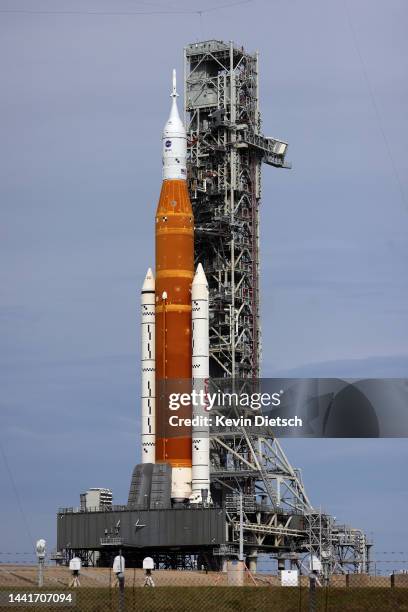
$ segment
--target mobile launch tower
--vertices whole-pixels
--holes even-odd
[[[280,168],[289,168],[286,157],[288,143],[276,138],[266,137],[262,134],[259,100],[259,68],[258,53],[251,54],[229,42],[211,40],[188,45],[184,52],[185,110],[189,149],[189,188],[195,219],[195,256],[203,265],[209,285],[210,335],[210,376],[215,378],[258,379],[260,371],[261,337],[259,319],[259,207],[261,195],[261,163]],[[263,549],[276,549],[279,566],[284,567],[285,559],[295,561],[304,547],[306,534],[309,552],[323,561],[325,573],[348,566],[358,571],[367,571],[369,545],[363,532],[344,526],[338,527],[331,517],[313,509],[304,489],[300,471],[292,467],[278,442],[266,428],[255,435],[241,427],[224,435],[214,432],[211,437],[211,481],[230,491],[226,504],[231,541],[237,541],[239,525],[238,493],[245,493],[245,539],[253,544],[247,554],[252,566],[256,567],[256,555]],[[255,503],[260,497],[263,501],[264,511]]]

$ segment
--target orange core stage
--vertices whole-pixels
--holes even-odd
[[[194,225],[192,208],[185,180],[170,179],[163,182],[156,214],[156,324],[155,346],[156,354],[156,463],[168,463],[175,467],[191,467],[192,449],[191,428],[178,426],[174,427],[169,424],[169,413],[168,398],[162,393],[163,382],[176,379],[186,381],[179,388],[179,392],[190,393],[189,383],[192,365],[191,338],[191,288],[194,272]],[[175,414],[181,418],[191,418],[191,406],[182,406]]]

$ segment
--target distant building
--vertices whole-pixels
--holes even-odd
[[[84,493],[80,493],[80,504],[81,510],[101,510],[113,507],[112,506],[112,490],[105,488],[90,488]]]

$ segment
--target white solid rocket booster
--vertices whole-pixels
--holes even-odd
[[[142,463],[155,463],[155,280],[151,269],[149,267],[142,287],[141,296],[141,411],[142,415],[141,432],[142,454]]]
[[[209,369],[209,294],[207,280],[201,262],[197,268],[192,285],[192,389],[198,393],[202,390],[206,395],[208,391]],[[202,490],[207,489],[207,501],[210,502],[209,431],[209,427],[203,423],[203,418],[192,421],[200,423],[192,427],[192,490],[191,503],[202,503]],[[203,403],[197,402],[197,406],[193,406],[193,417],[210,417],[206,407],[206,401]]]

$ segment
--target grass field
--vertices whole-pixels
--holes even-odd
[[[125,598],[123,612],[245,612],[255,610],[269,612],[309,612],[309,593],[307,588],[245,587],[173,587],[143,588],[125,588]],[[408,589],[396,588],[341,588],[317,589],[315,611],[346,612],[408,612]],[[77,604],[71,607],[24,604],[14,607],[0,606],[1,612],[8,612],[13,609],[46,611],[64,610],[76,612],[115,612],[121,610],[119,606],[119,591],[114,589],[81,588],[76,590]],[[17,592],[17,589],[0,588],[1,592]],[[38,592],[38,589],[19,589],[19,592]],[[58,592],[47,588],[42,592]]]

